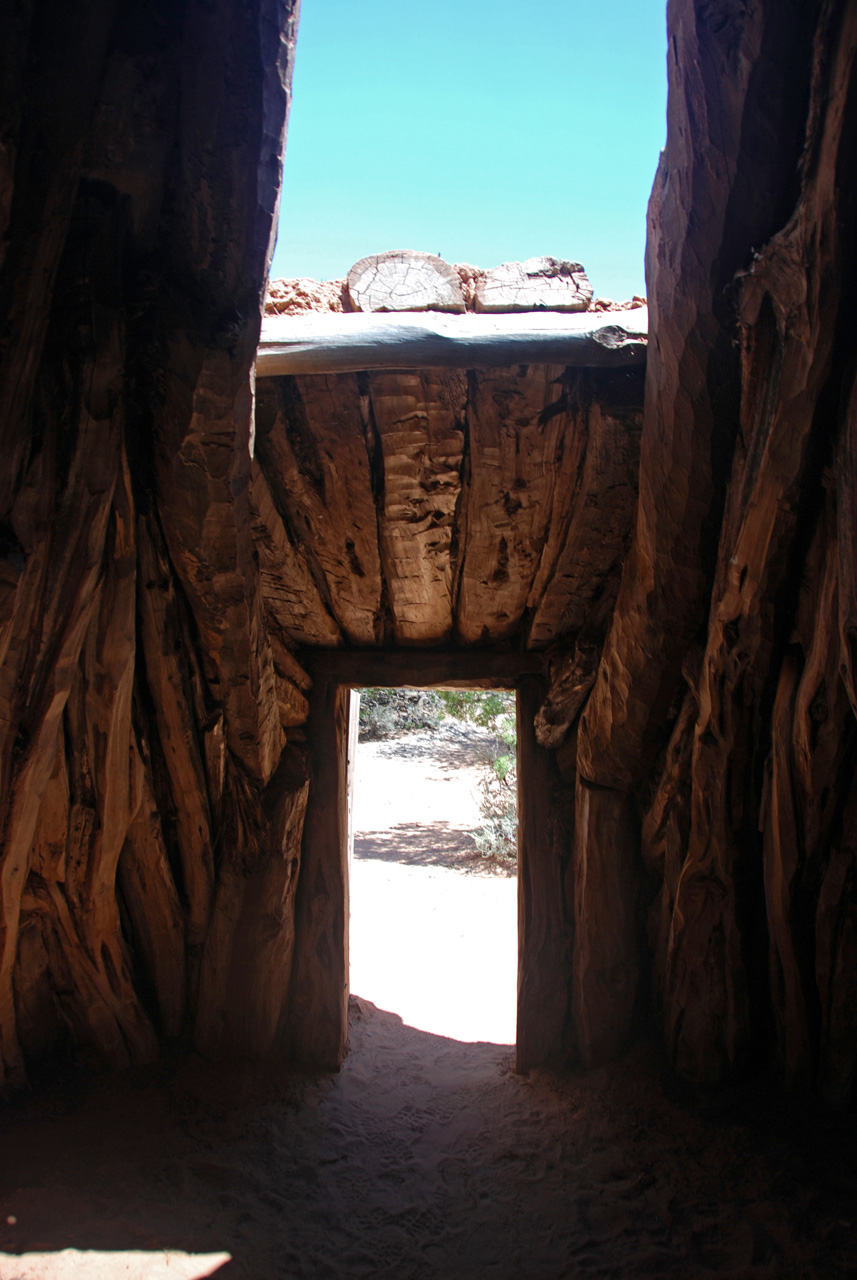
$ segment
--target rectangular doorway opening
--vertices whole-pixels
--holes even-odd
[[[352,697],[349,771],[350,991],[423,1031],[469,1042],[515,1043],[518,962],[516,694],[507,690],[363,689],[358,737],[358,696]]]

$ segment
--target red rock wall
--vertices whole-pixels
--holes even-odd
[[[641,937],[623,923],[633,911],[648,927],[656,1001],[673,1063],[692,1078],[713,1083],[773,1054],[788,1084],[816,1083],[838,1100],[853,1094],[857,1050],[857,863],[855,859],[855,489],[853,341],[857,10],[850,4],[702,4],[674,0],[668,5],[669,129],[649,209],[648,274],[650,338],[636,531],[596,681],[578,733],[580,788],[613,814],[609,841],[590,823],[576,832],[575,1014],[582,1058],[591,1062],[613,1053],[628,1035],[628,990]],[[641,823],[643,868],[636,855],[637,836],[621,823],[627,797],[632,797]]]

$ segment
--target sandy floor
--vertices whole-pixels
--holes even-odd
[[[589,1277],[760,1280],[844,1280],[857,1274],[857,1123],[812,1102],[794,1106],[760,1082],[713,1099],[675,1083],[651,1045],[639,1045],[623,1062],[585,1076],[513,1075],[509,1044],[473,1043],[415,1028],[361,996],[351,998],[350,1053],[339,1076],[293,1080],[275,1073],[215,1069],[191,1056],[116,1081],[53,1071],[0,1112],[0,1280],[215,1277],[219,1280],[357,1280],[576,1280]],[[462,835],[457,850],[427,847],[418,856],[434,876],[453,855],[466,883],[515,885],[477,872]],[[355,852],[355,883],[385,867],[393,874],[413,864],[400,847],[408,832],[401,831],[384,845],[389,861]],[[464,820],[450,798],[439,803],[436,819],[464,832]],[[379,981],[386,975],[395,943],[386,927]],[[414,767],[443,772],[443,765],[414,756]],[[445,892],[443,906],[433,936],[452,912]],[[388,783],[391,807],[405,785]],[[460,1003],[472,1012],[480,1003],[475,995]]]
[[[687,1095],[662,1079],[654,1054],[641,1048],[618,1066],[559,1082],[547,1076],[515,1077],[507,1047],[465,1044],[408,1028],[394,1015],[354,1001],[350,1055],[339,1077],[289,1083],[236,1072],[229,1080],[196,1062],[120,1082],[40,1082],[38,1095],[18,1100],[3,1116],[0,1153],[0,1278],[203,1277],[250,1280],[378,1277],[384,1280],[549,1280],[608,1277],[838,1280],[854,1276],[857,1263],[855,1126],[814,1107],[798,1119],[760,1087],[714,1103]]]

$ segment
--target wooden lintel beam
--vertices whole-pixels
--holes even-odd
[[[544,363],[554,363],[572,367],[620,367],[646,364],[647,310],[641,307],[629,311],[563,313],[540,311],[521,314],[482,315],[406,314],[306,314],[264,317],[256,365],[258,378],[296,374],[446,367],[473,369]]]
[[[526,676],[543,674],[545,670],[544,654],[472,649],[341,649],[333,650],[308,648],[301,651],[300,662],[314,680],[325,679],[350,687],[378,687],[513,688]]]

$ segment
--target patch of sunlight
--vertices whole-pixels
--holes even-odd
[[[515,1043],[516,1030],[517,924],[516,881],[468,874],[441,867],[411,867],[377,861],[355,862],[351,888],[351,992],[366,997],[379,1007],[399,1014],[405,1023],[420,1030],[466,1042]]]
[[[57,1251],[16,1254],[0,1253],[0,1278],[12,1280],[116,1280],[119,1276],[127,1280],[201,1280],[216,1276],[218,1271],[232,1260],[231,1253],[190,1254],[175,1250],[140,1251],[130,1250],[104,1251],[69,1249]]]
[[[486,873],[472,836],[483,822],[479,799],[479,784],[487,769],[490,733],[477,725],[445,721],[427,731],[360,744],[355,759],[353,802],[354,852],[350,873],[350,991],[385,1010],[398,1014],[409,1027],[460,1041],[512,1045],[516,1040],[517,934],[517,885],[514,876]]]

